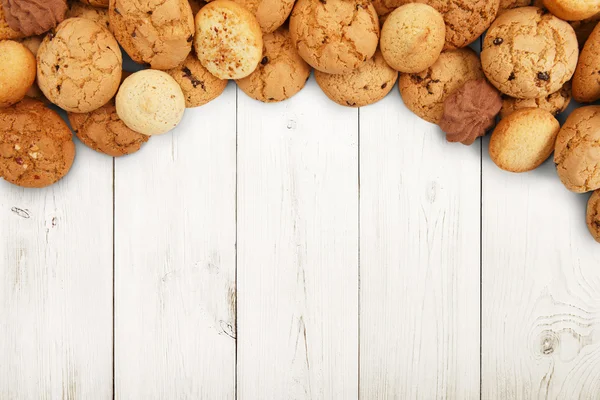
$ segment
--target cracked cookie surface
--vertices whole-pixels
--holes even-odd
[[[310,65],[317,70],[332,74],[342,74],[352,71],[373,56],[378,45],[379,31],[378,17],[373,6],[369,0],[298,0],[293,10],[290,18],[289,29],[293,42],[301,57]]]
[[[294,0],[233,0],[237,3],[247,8],[250,12],[254,14],[260,26],[263,33],[270,33],[281,27],[289,16],[294,5]]]
[[[484,78],[479,58],[475,52],[469,48],[448,51],[442,52],[437,61],[428,69],[419,73],[409,74],[401,74],[399,80],[399,89],[405,105],[415,114],[426,121],[437,124],[442,119],[444,102],[451,93],[463,86],[465,82]]]
[[[428,4],[437,10],[443,15],[446,26],[446,39],[445,50],[465,47],[477,40],[493,22],[499,10],[499,0],[417,0],[416,2]]]
[[[134,153],[138,151],[144,143],[148,141],[149,137],[129,129],[117,115],[114,99],[107,104],[92,112],[83,114],[79,113],[68,113],[68,118],[75,133],[82,143],[96,151],[113,157],[117,157]]]
[[[373,57],[365,62],[355,70],[347,74],[341,75],[329,74],[318,71],[315,71],[315,78],[318,84],[325,94],[332,100],[340,105],[352,107],[361,107],[375,103],[384,98],[392,89],[398,77],[398,72],[392,68],[387,63],[378,49]]]
[[[190,52],[193,40],[194,20],[189,0],[111,0],[109,7],[109,17],[112,29],[120,44],[134,61],[141,64],[148,64],[151,68],[164,70],[176,67],[183,62]]]
[[[120,49],[112,34],[105,28],[89,20],[81,18],[72,18],[62,22],[57,28],[55,33],[48,34],[44,39],[38,51],[37,59],[38,71],[37,75],[39,87],[49,100],[66,111],[83,113],[92,111],[104,105],[115,95],[121,79],[122,57]]]
[[[10,40],[0,41],[0,108],[9,106],[16,103],[24,98],[34,83],[36,74],[36,64],[35,57],[31,51],[23,44]]]
[[[11,107],[0,109],[0,176],[9,182],[22,187],[39,188],[48,186],[56,182],[66,175],[72,166],[75,155],[75,147],[70,129],[59,115],[37,100],[26,99]]]
[[[186,108],[191,108],[201,106],[213,100],[222,94],[227,85],[228,81],[216,77],[209,73],[202,65],[195,54],[191,53],[180,66],[166,71],[179,84],[185,97]]]
[[[528,108],[518,110],[501,120],[492,134],[489,145],[489,153],[492,160],[498,167],[506,171],[519,173],[530,171],[540,166],[553,152],[556,138],[560,128],[560,124],[552,114],[545,110],[537,108]]]
[[[568,190],[578,193],[582,193],[600,189],[600,106],[587,106],[576,109],[572,112],[558,134],[556,143],[554,160],[556,164],[559,177]]]
[[[216,0],[204,6],[196,16],[196,35],[194,39],[194,47],[198,58],[206,69],[215,76],[222,79],[238,79],[246,77],[254,71],[261,59],[263,47],[262,31],[254,15],[244,7],[234,2],[225,0]]]
[[[517,98],[537,98],[544,97],[559,90],[573,75],[577,64],[578,54],[578,44],[574,29],[567,23],[536,7],[524,7],[507,11],[498,17],[486,34],[481,57],[483,68],[490,82],[506,95]]]
[[[500,114],[500,118],[504,118],[516,110],[524,108],[539,108],[547,111],[556,116],[563,112],[568,106],[571,100],[571,83],[567,82],[560,90],[545,97],[533,99],[518,99],[504,95],[502,107]]]
[[[304,86],[310,75],[311,68],[298,54],[292,43],[288,30],[280,29],[263,37],[264,47],[262,59],[255,71],[247,77],[236,81],[239,88],[250,97],[263,102],[276,102],[286,100],[300,91]]]
[[[66,14],[66,18],[83,18],[91,20],[108,29],[112,32],[112,29],[110,25],[108,11],[107,9],[94,7],[80,2],[71,2]]]
[[[600,243],[600,190],[596,190],[590,197],[587,205],[586,220],[587,225],[590,232],[593,237],[596,241]]]

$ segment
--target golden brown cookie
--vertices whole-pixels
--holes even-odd
[[[43,38],[42,36],[33,36],[20,40],[21,43],[31,51],[34,57],[36,57],[39,48],[42,42]],[[32,98],[37,99],[44,102],[47,102],[47,100],[39,88],[39,87],[35,81],[34,82],[26,94],[26,96]]]
[[[587,206],[586,219],[587,225],[590,232],[595,240],[600,243],[600,190],[595,190],[589,199]]]
[[[0,0],[3,8],[6,21],[11,28],[22,33],[26,36],[39,35],[44,33],[55,27],[64,20],[67,7],[66,0]]]
[[[72,18],[64,21],[57,28],[55,33],[47,35],[39,48],[37,57],[38,71],[37,77],[40,88],[46,97],[52,102],[66,111],[84,113],[92,111],[106,104],[115,94],[120,84],[122,63],[122,56],[118,44],[111,33],[105,28],[89,20],[81,18]]]
[[[587,106],[576,109],[572,112],[558,134],[555,150],[554,160],[557,165],[557,170],[559,177],[568,190],[579,193],[600,189],[600,145],[600,106]]]
[[[445,50],[465,47],[477,40],[493,22],[498,12],[500,0],[418,0],[418,2],[425,3],[437,9],[444,17],[446,25],[446,41]]]
[[[117,114],[114,99],[100,108],[89,113],[82,114],[78,113],[68,113],[68,118],[75,133],[80,140],[87,146],[98,152],[106,154],[110,156],[117,157],[134,153],[138,151],[144,143],[148,141],[149,137],[129,129],[120,119]]]
[[[13,184],[24,187],[37,188],[49,186],[64,177],[71,168],[75,154],[75,147],[70,129],[57,113],[45,107],[43,103],[30,99],[26,99],[8,108],[0,109],[0,177]]]
[[[300,91],[304,86],[309,77],[311,70],[310,66],[299,56],[293,45],[289,32],[283,27],[263,37],[264,45],[263,56],[260,63],[255,71],[247,77],[236,81],[239,88],[250,97],[263,102],[276,102],[286,100]]]
[[[327,74],[319,71],[315,71],[315,78],[318,84],[325,94],[332,100],[340,105],[352,107],[361,107],[375,103],[384,98],[392,89],[398,77],[398,72],[392,68],[387,63],[378,49],[373,58],[368,60],[355,70],[347,74],[341,75],[337,75]]]
[[[446,29],[443,17],[437,10],[425,4],[413,3],[401,6],[390,13],[381,31],[380,49],[387,63],[393,68],[401,72],[410,73],[420,72],[430,67],[438,58],[444,46]]]
[[[194,47],[198,58],[206,69],[215,76],[222,79],[239,79],[250,75],[256,68],[262,57],[263,42],[261,29],[254,15],[242,6],[234,2],[226,0],[216,0],[204,6],[196,16],[196,34],[194,42]]]
[[[270,33],[281,27],[289,16],[294,5],[294,0],[233,0],[237,3],[243,6],[255,15],[263,33]]]
[[[499,11],[500,12],[504,11],[508,9],[517,8],[519,7],[530,6],[532,2],[532,0],[500,0]]]
[[[556,116],[563,112],[569,105],[571,98],[571,83],[567,82],[560,90],[552,94],[542,98],[532,99],[518,99],[507,96],[504,95],[502,109],[500,113],[500,118],[504,118],[518,109],[527,108],[539,108],[547,111]]]
[[[109,0],[80,0],[82,3],[93,7],[106,8],[110,7],[109,6]]]
[[[111,0],[109,8],[109,19],[115,36],[119,43],[134,61],[141,64],[148,64],[151,68],[164,70],[173,68],[181,64],[191,51],[194,31],[194,20],[188,0],[166,0],[159,2],[140,0]]]
[[[186,108],[191,108],[201,106],[213,100],[223,93],[227,85],[228,81],[217,78],[208,72],[202,65],[194,53],[190,53],[181,66],[166,71],[180,86],[185,97]]]
[[[537,98],[544,97],[559,90],[572,76],[577,65],[578,51],[577,39],[572,27],[567,23],[536,7],[524,7],[506,11],[496,19],[486,34],[481,59],[484,71],[490,82],[506,95],[517,98]]]
[[[492,160],[498,167],[506,171],[519,173],[530,171],[540,166],[553,153],[556,137],[560,128],[559,122],[547,111],[537,108],[524,108],[516,111],[500,121],[492,134],[489,145],[489,153]]]
[[[572,82],[572,89],[573,97],[576,101],[586,103],[593,102],[600,99],[600,25],[597,25],[586,42],[580,55],[576,70]]]
[[[5,17],[4,11],[2,6],[0,4],[0,40],[6,40],[19,39],[25,37],[25,34],[19,31],[12,29],[8,24]]]
[[[442,52],[438,60],[428,69],[419,73],[409,74],[401,74],[399,80],[399,87],[402,98],[407,108],[424,120],[437,124],[442,117],[444,101],[452,92],[461,87],[468,81],[484,78],[479,58],[475,52],[469,48],[448,51]]]
[[[0,42],[0,108],[7,107],[16,103],[23,99],[35,81],[36,71],[36,63],[34,55],[23,44],[9,40],[4,40]]]
[[[99,8],[88,5],[80,2],[75,1],[69,4],[69,8],[67,11],[66,18],[83,18],[88,19],[97,23],[105,27],[112,32],[109,19],[108,10],[105,8]]]
[[[592,17],[594,15],[600,11],[600,0],[543,0],[544,6],[553,14],[559,18],[568,21],[577,21]]]
[[[397,8],[405,4],[412,2],[412,0],[373,0],[372,3],[376,11],[377,15],[381,17],[386,15],[390,13]]]
[[[373,56],[377,47],[379,35],[379,24],[377,15],[370,1],[366,0],[298,0],[292,12],[290,19],[289,28],[293,42],[301,57],[315,69],[332,74],[340,74],[347,73],[357,68],[364,62]]]
[[[580,49],[582,49],[585,43],[591,34],[593,30],[600,20],[600,13],[598,13],[593,16],[587,19],[579,21],[573,21],[569,24],[574,28],[577,38]]]

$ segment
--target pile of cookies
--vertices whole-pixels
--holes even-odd
[[[0,0],[0,177],[22,187],[45,187],[67,175],[76,154],[69,125],[47,105],[52,104],[66,111],[73,131],[85,145],[113,157],[136,153],[151,136],[166,133],[179,124],[186,108],[202,106],[218,97],[232,79],[245,94],[264,103],[284,101],[302,90],[313,69],[316,82],[330,99],[343,106],[360,107],[378,102],[390,92],[397,81],[404,104],[416,115],[441,127],[448,141],[471,145],[495,125],[489,148],[490,157],[498,167],[515,173],[536,169],[553,153],[559,177],[569,190],[579,193],[595,191],[588,205],[588,224],[594,237],[600,242],[600,106],[585,106],[572,113],[562,128],[555,117],[567,108],[571,98],[586,104],[600,99],[600,25],[600,1],[551,0],[215,0],[205,4],[199,0],[45,0]],[[146,68],[134,73],[123,72],[123,52]],[[467,47],[485,34],[481,55]]]

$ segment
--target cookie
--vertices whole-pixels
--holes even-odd
[[[369,0],[298,0],[290,16],[289,29],[294,45],[302,58],[315,69],[330,74],[342,74],[347,73],[357,68],[364,62],[373,56],[377,47],[379,35],[379,27],[378,18],[374,8]]]
[[[592,17],[594,15],[600,11],[600,2],[596,0],[543,0],[544,6],[553,14],[559,18],[568,21],[577,21]]]
[[[233,0],[247,9],[254,14],[264,34],[273,32],[284,24],[291,12],[294,5],[294,0]]]
[[[557,165],[557,171],[560,179],[568,190],[578,193],[582,193],[600,189],[600,146],[597,145],[600,141],[600,106],[587,106],[576,109],[572,112],[558,134],[556,142],[554,161]]]
[[[418,2],[425,3],[435,8],[443,15],[446,25],[446,39],[445,50],[465,47],[472,43],[480,37],[495,19],[499,9],[499,4],[500,0],[419,0]]]
[[[459,142],[465,145],[472,145],[478,137],[484,136],[488,129],[492,128],[495,122],[495,118],[502,106],[502,100],[499,92],[484,79],[467,81],[462,87],[454,91],[444,102],[444,112],[441,120],[439,124],[441,129],[446,133],[447,142]]]
[[[88,5],[94,7],[104,8],[108,8],[109,6],[109,0],[78,0],[81,1],[83,4]]]
[[[17,31],[11,28],[8,24],[5,17],[4,11],[2,6],[0,4],[0,40],[10,40],[23,38],[26,36],[21,32]]]
[[[585,20],[569,22],[575,31],[580,49],[583,49],[585,43],[600,20],[600,13],[598,13],[593,16]]]
[[[263,37],[264,47],[262,59],[256,70],[247,77],[236,81],[239,88],[250,97],[263,102],[276,102],[286,100],[300,91],[304,86],[310,75],[311,68],[298,54],[292,43],[289,32],[284,27]]]
[[[571,83],[567,82],[560,90],[552,94],[542,98],[532,99],[518,99],[506,96],[504,96],[502,107],[500,114],[500,118],[504,118],[516,110],[524,108],[539,108],[547,111],[556,116],[566,110],[571,100]]]
[[[38,51],[37,60],[38,69],[37,78],[39,87],[49,100],[66,111],[84,113],[92,111],[106,104],[114,95],[118,89],[121,77],[122,57],[118,44],[112,34],[105,28],[89,20],[81,18],[71,18],[61,23],[54,34],[50,34],[45,37]]]
[[[125,125],[117,115],[114,99],[105,105],[100,108],[89,113],[68,113],[68,117],[72,128],[79,139],[87,146],[98,152],[106,154],[113,157],[117,157],[134,153],[138,151],[144,143],[148,141],[149,136],[141,134],[132,130]]]
[[[66,0],[46,0],[42,1],[36,0],[0,0],[4,11],[4,15],[7,23],[11,28],[22,33],[26,36],[39,35],[44,33],[55,27],[64,20],[67,7]]]
[[[91,20],[108,29],[112,32],[109,20],[108,10],[105,8],[99,8],[88,5],[80,2],[75,1],[71,3],[67,11],[66,18],[83,18]]]
[[[586,220],[588,228],[593,237],[596,241],[600,243],[600,190],[596,190],[590,197],[587,205]]]
[[[263,42],[261,29],[256,19],[252,13],[239,4],[226,0],[216,0],[204,6],[196,16],[196,35],[194,41],[195,50],[198,58],[206,69],[215,76],[222,79],[239,79],[250,75],[256,68],[262,57]]]
[[[155,70],[143,70],[133,74],[124,80],[116,96],[116,108],[119,118],[131,129],[145,135],[157,135],[165,133],[177,126],[181,120],[185,110],[185,99],[179,84],[166,72]]]
[[[42,42],[43,38],[42,36],[33,36],[20,40],[21,43],[31,51],[34,57],[36,57],[39,48]],[[26,94],[26,96],[32,98],[37,99],[41,101],[47,102],[47,100],[39,88],[35,80],[29,89]]]
[[[36,74],[36,61],[34,56],[23,44],[13,41],[5,40],[0,42],[0,108],[7,107],[16,103],[23,99],[34,82]]]
[[[341,75],[326,74],[320,71],[315,71],[315,78],[319,86],[328,97],[335,102],[341,105],[353,107],[360,107],[375,103],[384,98],[392,89],[398,77],[398,72],[392,68],[387,64],[380,51],[378,50],[373,57],[365,62],[355,70],[347,74]]]
[[[388,17],[381,31],[380,47],[384,58],[391,67],[401,72],[410,73],[420,72],[430,67],[438,58],[444,46],[446,28],[442,15],[432,7],[425,4],[411,3],[402,6],[394,10]]]
[[[530,171],[540,166],[553,152],[556,138],[560,128],[560,124],[552,114],[547,111],[537,108],[528,108],[518,110],[501,120],[492,134],[489,145],[489,153],[492,160],[498,167],[506,171],[519,173]]]
[[[499,8],[499,12],[506,11],[504,10],[510,9],[527,6],[531,6],[532,0],[500,0]]]
[[[373,0],[372,3],[375,9],[378,16],[380,17],[384,16],[390,13],[399,7],[403,5],[411,2],[411,0]],[[381,17],[380,19],[381,22]]]
[[[578,63],[572,81],[572,91],[573,97],[576,101],[586,103],[593,102],[600,99],[600,70],[599,66],[600,62],[600,25],[597,25],[586,42],[580,55]]]
[[[448,51],[442,52],[437,61],[428,69],[419,73],[409,74],[401,74],[399,80],[399,89],[403,100],[408,109],[424,120],[438,124],[443,114],[444,102],[449,95],[469,81],[484,78],[479,58],[475,52],[469,48]]]
[[[115,36],[119,43],[135,62],[148,65],[152,68],[164,70],[174,68],[182,63],[191,51],[194,29],[194,20],[188,0],[166,0],[159,2],[147,0],[111,0],[109,7],[109,20]]]
[[[43,103],[30,99],[26,99],[8,108],[0,109],[0,177],[13,184],[24,187],[33,188],[40,188],[48,186],[56,182],[65,176],[73,164],[75,153],[75,147],[70,129],[57,113],[45,107]]]
[[[179,84],[185,97],[186,108],[191,108],[201,106],[217,98],[226,88],[228,81],[217,78],[208,72],[202,65],[195,55],[192,52],[180,66],[166,71]]]
[[[536,7],[524,7],[506,11],[496,19],[486,34],[481,59],[484,71],[490,82],[506,95],[517,98],[541,98],[557,91],[573,76],[578,58],[578,45],[574,30],[569,24]]]

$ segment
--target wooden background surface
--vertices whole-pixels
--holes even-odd
[[[497,170],[487,155],[488,139],[469,147],[448,143],[438,128],[417,118],[404,107],[396,87],[382,102],[359,110],[341,107],[327,100],[312,78],[302,92],[285,103],[266,105],[249,99],[231,83],[219,100],[187,112],[181,125],[173,132],[153,139],[136,155],[114,160],[77,144],[77,158],[71,173],[57,185],[43,190],[23,190],[0,181],[0,399],[300,399],[600,399],[600,248],[585,229],[585,195],[571,194],[561,185],[551,161],[532,173],[516,175]]]

